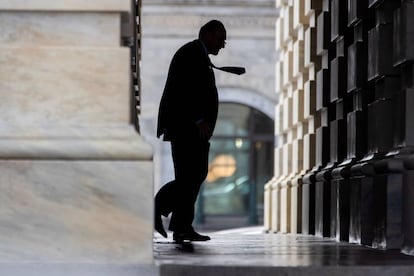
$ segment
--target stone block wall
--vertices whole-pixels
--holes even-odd
[[[290,1],[276,1],[277,6],[284,10],[276,24],[277,48],[284,53],[278,63],[283,65],[275,87],[282,94],[280,104],[276,107],[277,135],[281,142],[276,152],[276,161],[275,177],[271,184],[278,197],[269,196],[268,203],[281,214],[269,216],[268,230],[283,232],[300,232],[354,243],[358,243],[382,249],[397,248],[408,254],[413,252],[412,232],[411,189],[412,181],[411,172],[412,136],[414,132],[411,115],[411,95],[413,83],[412,23],[413,5],[410,1],[366,1],[356,0]],[[294,149],[303,140],[302,160],[315,160],[311,164],[304,162],[302,166],[295,165],[299,151]],[[311,96],[305,95],[303,119],[300,99],[296,95],[302,83]],[[305,21],[295,20],[302,9],[306,11],[312,5],[312,16],[305,16]],[[302,49],[300,39],[315,36],[316,46],[305,41]],[[301,48],[309,59],[295,64]],[[302,210],[302,221],[298,222],[295,210]],[[306,73],[307,78],[301,78],[295,69]],[[308,29],[307,36],[300,33],[304,29]],[[301,209],[296,202],[301,202]],[[279,224],[272,224],[274,219]],[[300,195],[301,201],[295,199]],[[300,222],[302,227],[296,227]]]
[[[266,186],[265,194],[270,211],[265,226],[269,232],[298,233],[308,226],[312,217],[303,203],[314,204],[314,196],[307,186],[303,188],[303,175],[316,166],[315,145],[316,141],[315,137],[316,131],[320,124],[320,115],[316,108],[316,84],[317,78],[316,73],[321,65],[320,59],[315,52],[317,46],[316,17],[321,7],[321,1],[276,1],[276,6],[280,11],[280,15],[276,22],[276,48],[279,53],[279,58],[276,64],[276,93],[279,93],[279,102],[275,110],[275,129],[278,142],[275,151],[275,177]]]
[[[26,264],[89,264],[98,266],[111,264],[122,265],[152,264],[152,197],[153,193],[152,172],[152,148],[141,138],[134,125],[135,120],[131,115],[135,106],[131,104],[134,91],[131,84],[131,50],[120,42],[135,29],[127,22],[135,22],[133,9],[135,1],[126,0],[84,1],[71,0],[67,1],[1,1],[0,6],[0,111],[0,240],[0,259],[2,263],[13,263],[20,268]]]

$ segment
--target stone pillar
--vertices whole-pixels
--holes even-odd
[[[300,233],[309,226],[309,201],[310,191],[303,192],[303,185],[307,184],[302,181],[303,176],[315,166],[315,130],[320,124],[320,117],[315,113],[316,93],[316,77],[315,72],[320,68],[320,61],[313,51],[316,47],[316,17],[321,8],[321,1],[276,1],[277,8],[281,11],[276,24],[276,47],[280,54],[276,66],[276,90],[280,95],[276,113],[276,134],[280,143],[278,147],[282,158],[274,158],[283,164],[279,174],[275,173],[275,179],[280,190],[280,232]]]
[[[79,275],[83,275],[82,269],[110,269],[120,275],[123,266],[148,265],[152,264],[152,238],[153,234],[152,215],[152,150],[137,132],[131,116],[132,98],[130,49],[121,46],[121,16],[133,17],[131,0],[82,1],[19,0],[0,2],[0,140],[0,210],[2,214],[0,220],[1,263],[12,263],[21,269],[30,263],[42,264],[42,269],[48,270],[49,265],[67,267],[83,263],[78,269]]]
[[[402,252],[407,254],[414,255],[414,247],[413,243],[414,237],[412,225],[413,211],[412,205],[414,194],[412,188],[412,180],[414,148],[414,126],[413,122],[414,114],[412,107],[414,103],[414,68],[413,64],[414,58],[414,54],[412,44],[414,40],[413,31],[413,21],[414,3],[407,1],[403,1],[399,7],[393,12],[393,45],[394,49],[393,62],[394,67],[398,69],[401,74],[401,88],[395,97],[394,113],[396,124],[396,130],[394,134],[394,144],[399,146],[398,151],[394,151],[393,158],[400,158],[404,160],[404,169],[408,169],[403,172],[402,195],[402,230]]]

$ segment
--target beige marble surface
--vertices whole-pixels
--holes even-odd
[[[130,95],[129,50],[125,48],[96,48],[22,47],[0,47],[0,99],[0,125],[32,126],[37,124],[62,125],[72,124],[87,125],[99,124],[103,125],[120,124],[130,123]]]
[[[152,163],[119,161],[115,162],[95,161],[36,161],[32,160],[20,161],[0,161],[0,234],[0,262],[34,262],[49,263],[53,262],[112,263],[152,263],[152,196]]]
[[[133,265],[152,264],[153,210],[153,150],[139,134],[131,123],[131,94],[130,49],[121,45],[121,17],[131,9],[131,0],[0,0],[0,224],[0,263],[31,264],[55,264],[62,270],[67,264],[118,265]]]
[[[0,35],[0,44],[4,44],[10,46],[46,46],[51,47],[55,46],[64,47],[72,46],[97,47],[119,47],[120,43],[120,29],[121,17],[119,13],[103,13],[81,12],[64,13],[44,12],[26,12],[13,11],[9,12],[0,12],[0,24],[1,28]]]
[[[131,7],[131,0],[0,0],[0,10],[8,10],[31,11],[31,10],[38,11],[129,11]]]
[[[0,139],[0,153],[1,159],[31,159],[42,160],[46,159],[73,160],[112,160],[116,161],[121,160],[143,160],[152,161],[153,157],[153,152],[151,147],[142,140],[141,136],[136,135],[127,139],[52,139],[48,138],[36,139]]]

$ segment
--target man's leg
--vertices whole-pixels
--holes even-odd
[[[205,179],[208,171],[208,161],[209,143],[206,141],[187,141],[184,143],[172,143],[172,149],[175,172],[176,180],[176,191],[174,208],[170,224],[169,229],[175,232],[189,232],[194,231],[192,227],[192,223],[194,219],[194,207],[201,185]]]
[[[155,207],[156,213],[160,214],[166,217],[171,213],[174,208],[173,205],[174,204],[175,192],[177,188],[176,181],[174,180],[163,185],[157,193],[154,200],[155,200]]]
[[[154,201],[154,226],[155,230],[159,232],[163,236],[167,239],[167,234],[165,231],[162,221],[161,215],[167,216],[173,210],[171,200],[173,200],[175,181],[171,181],[160,188],[160,189],[155,196]]]

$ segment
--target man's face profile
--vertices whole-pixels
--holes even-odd
[[[208,48],[210,54],[215,55],[217,55],[218,54],[220,49],[223,48],[225,48],[226,40],[226,33],[225,29],[220,28],[220,29],[210,33],[209,36],[207,48]]]

